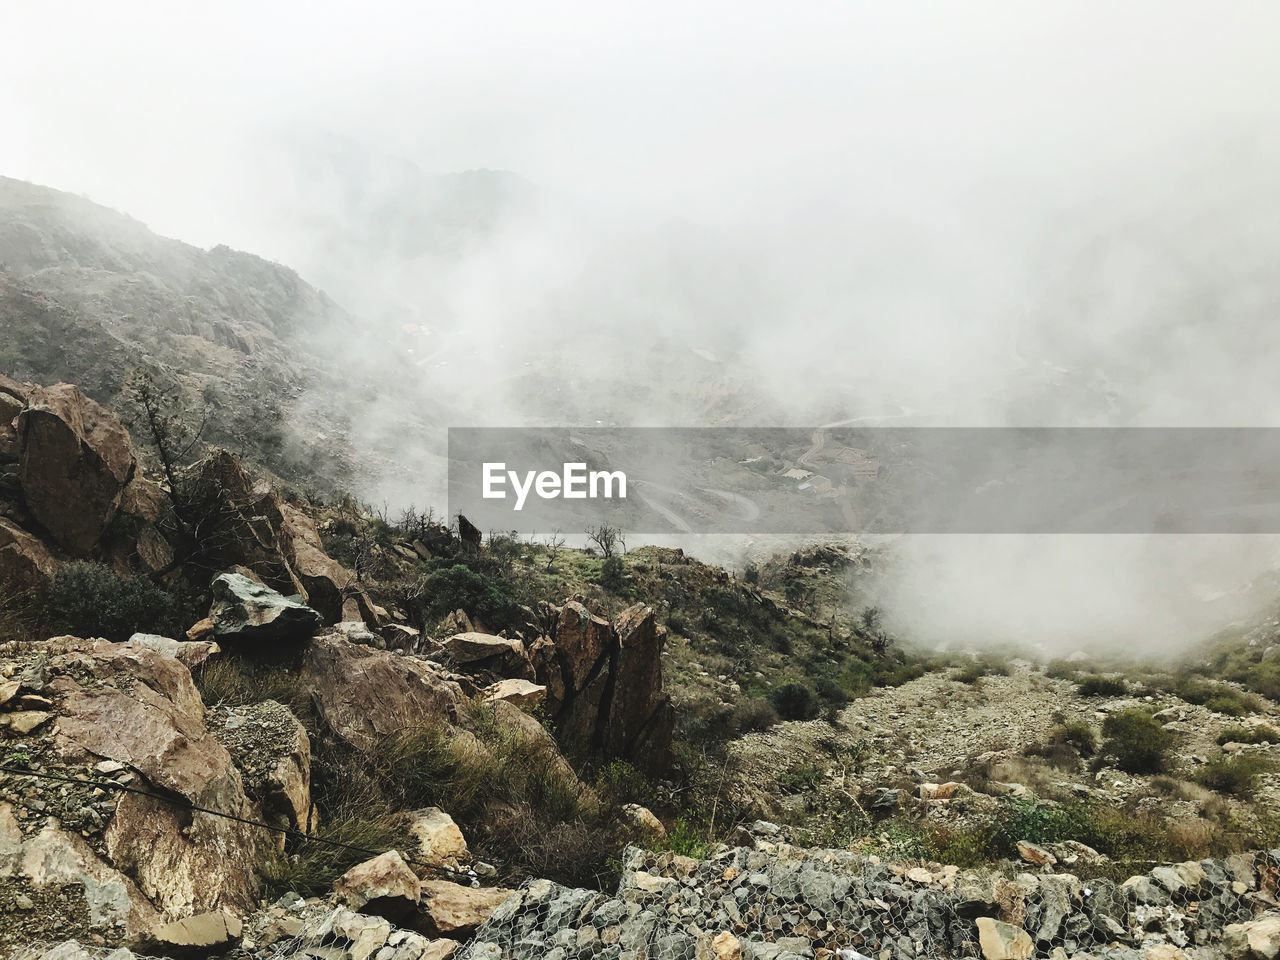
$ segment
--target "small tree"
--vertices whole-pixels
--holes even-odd
[[[545,572],[552,573],[554,563],[564,546],[566,541],[558,530],[544,541],[543,547],[547,557],[545,568]]]
[[[604,558],[612,558],[619,549],[625,553],[626,549],[625,539],[620,528],[605,523],[598,526],[589,527],[585,532],[589,540],[595,544]]]

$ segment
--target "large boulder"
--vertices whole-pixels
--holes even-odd
[[[445,678],[435,665],[418,659],[349,642],[334,631],[318,635],[304,650],[299,680],[312,691],[328,728],[352,746],[366,749],[383,740],[427,724],[456,721],[464,696],[458,684]]]
[[[60,383],[48,388],[32,387],[26,407],[17,417],[21,486],[30,513],[59,545],[74,554],[86,556],[93,551],[118,510],[125,487],[133,476],[137,458],[128,432],[111,413],[70,384]]]
[[[213,603],[210,614],[214,627],[214,636],[238,643],[254,641],[297,641],[309,639],[321,625],[321,618],[318,612],[300,601],[283,596],[271,588],[240,573],[225,573],[216,577],[212,584]]]
[[[420,929],[427,935],[460,939],[470,935],[512,894],[512,890],[501,888],[478,888],[466,887],[447,881],[430,880],[422,882],[419,912]]]
[[[456,866],[470,857],[465,838],[455,822],[447,813],[435,807],[410,812],[408,820],[408,832],[415,842],[415,847],[411,852],[415,862],[437,867],[447,865]]]
[[[163,923],[225,908],[240,912],[253,908],[260,889],[255,866],[272,846],[269,833],[240,820],[260,820],[262,810],[249,798],[232,756],[207,729],[204,706],[184,663],[141,643],[61,637],[38,643],[14,642],[0,645],[0,661],[12,666],[18,694],[9,698],[3,709],[44,701],[53,719],[21,733],[10,726],[0,732],[4,750],[19,749],[36,763],[81,779],[110,779],[143,792],[105,791],[69,783],[51,793],[15,777],[0,792],[43,799],[44,807],[27,805],[0,829],[0,871],[60,920],[59,934],[129,937]]]

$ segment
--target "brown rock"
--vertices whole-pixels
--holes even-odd
[[[537,705],[545,696],[547,691],[547,687],[519,678],[513,678],[500,681],[491,685],[484,690],[484,698],[489,701],[502,700],[517,706],[522,707]]]
[[[509,657],[524,658],[524,646],[519,640],[475,632],[454,634],[443,642],[444,652],[457,664],[461,665],[474,663],[498,657],[505,658]]]
[[[43,711],[25,710],[16,712],[0,715],[0,726],[4,726],[18,734],[26,735],[54,718],[54,713]]]
[[[209,639],[214,635],[215,629],[215,625],[212,619],[206,617],[198,622],[188,629],[186,636],[189,641],[201,641]]]
[[[439,808],[431,807],[409,813],[408,831],[417,843],[411,853],[413,861],[435,866],[442,866],[451,862],[455,863],[466,860],[470,854],[463,834],[451,817]]]
[[[445,881],[430,880],[422,882],[422,897],[419,909],[419,918],[422,930],[430,935],[462,938],[472,934],[513,891],[502,888],[471,888]]]
[[[341,900],[353,909],[395,921],[404,917],[414,909],[422,892],[419,880],[396,850],[392,850],[354,866],[334,883],[334,890]]]
[[[615,681],[605,729],[604,752],[607,757],[630,759],[646,770],[661,770],[668,766],[671,736],[674,728],[674,711],[663,690],[661,653],[665,642],[665,629],[657,625],[653,608],[638,604],[620,613],[614,624],[619,646]]]
[[[423,661],[361,645],[352,644],[329,632],[316,637],[305,649],[299,678],[319,700],[327,725],[354,747],[367,748],[386,738],[425,724],[455,721],[463,695],[458,685],[443,678],[436,668]]]
[[[170,922],[159,926],[153,933],[154,940],[165,949],[204,948],[223,946],[240,937],[243,926],[238,918],[226,911],[216,910]]]
[[[634,803],[630,803],[623,806],[623,814],[635,825],[659,838],[665,837],[667,832],[663,824],[647,807]]]
[[[580,602],[569,600],[561,607],[555,629],[555,646],[563,664],[565,684],[571,690],[581,689],[595,669],[610,646],[610,627],[607,621],[591,614]]]
[[[737,937],[729,931],[722,931],[713,935],[705,934],[699,938],[695,950],[695,960],[742,960],[741,944]]]
[[[1038,866],[1051,866],[1057,863],[1056,857],[1044,848],[1028,841],[1018,841],[1016,845],[1019,854],[1023,860]]]
[[[205,662],[211,656],[221,651],[217,643],[210,641],[179,641],[159,635],[139,633],[134,633],[127,642],[143,646],[163,655],[175,658],[190,670]]]
[[[21,451],[20,483],[30,512],[60,545],[79,555],[89,555],[118,511],[124,489],[134,473],[136,458],[128,432],[112,414],[69,384],[59,384],[46,388],[32,388],[27,408],[18,416],[17,429]]]
[[[34,598],[42,596],[48,589],[59,567],[58,563],[40,539],[0,516],[0,592],[8,596],[29,595]]]
[[[287,707],[272,699],[255,704],[233,707],[220,707],[209,712],[208,721],[211,733],[228,751],[241,773],[247,795],[260,805],[268,821],[276,825],[307,833],[311,820],[310,775],[310,742],[306,730]],[[277,843],[283,846],[284,835],[279,833]]]
[[[985,960],[1028,960],[1032,953],[1034,945],[1029,934],[1019,927],[986,917],[976,919],[980,946]]]

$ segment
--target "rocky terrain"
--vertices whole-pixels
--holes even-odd
[[[1280,957],[1280,774],[1280,619],[1238,625],[1175,663],[1093,663],[1081,655],[1046,663],[988,652],[931,653],[887,632],[866,588],[882,555],[853,541],[796,544],[728,570],[669,547],[597,541],[592,550],[476,529],[465,517],[367,506],[343,491],[358,471],[420,476],[391,442],[349,443],[349,413],[372,376],[414,378],[414,370],[369,370],[343,352],[359,324],[288,269],[222,248],[204,251],[156,237],[134,221],[70,196],[0,180],[0,350],[0,954],[28,960],[171,958],[358,960],[557,958],[736,960],[1088,957],[1160,960]],[[407,391],[405,431],[433,415]]]

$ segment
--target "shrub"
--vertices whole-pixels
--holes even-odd
[[[792,766],[778,775],[776,779],[782,794],[797,794],[811,791],[815,789],[821,781],[822,777],[821,772],[816,765],[809,763],[800,763]]]
[[[1171,741],[1170,734],[1146,711],[1136,707],[1123,710],[1108,716],[1104,722],[1103,729],[1105,740],[1103,748],[1106,753],[1115,755],[1120,768],[1131,773],[1159,773],[1165,768]]]
[[[169,633],[177,624],[172,622],[170,597],[148,580],[120,574],[106,564],[84,561],[73,561],[62,566],[54,578],[48,601],[48,611],[55,628],[84,637],[101,637],[118,642],[126,640],[135,632]]]
[[[784,720],[809,720],[817,716],[819,712],[818,698],[811,689],[801,683],[790,683],[774,689],[769,697],[779,716]]]
[[[1122,696],[1128,693],[1128,684],[1120,677],[1092,676],[1080,681],[1077,686],[1077,694],[1082,697],[1107,696]]]
[[[1216,759],[1198,770],[1195,775],[1196,782],[1205,787],[1221,793],[1244,798],[1252,796],[1259,775],[1271,769],[1271,765],[1266,759],[1255,754],[1249,753]]]
[[[1208,709],[1229,716],[1238,717],[1257,710],[1257,703],[1253,698],[1225,684],[1215,683],[1198,678],[1187,678],[1176,684],[1174,692],[1182,699],[1190,703],[1204,706]]]
[[[601,564],[599,577],[597,582],[608,590],[618,593],[625,584],[626,577],[623,559],[618,555],[605,556]]]
[[[1055,728],[1050,735],[1051,742],[1068,744],[1076,749],[1082,757],[1092,756],[1097,750],[1098,742],[1096,734],[1091,725],[1086,722],[1077,720],[1064,722]]]
[[[977,683],[984,676],[1008,676],[1010,671],[1007,662],[993,656],[984,656],[973,660],[962,667],[951,677],[956,681],[972,685]]]
[[[1057,659],[1048,663],[1045,668],[1045,674],[1048,678],[1076,681],[1080,672],[1076,665],[1069,660]]]
[[[753,732],[767,730],[779,721],[778,713],[767,699],[760,697],[747,697],[735,707],[731,716],[732,727],[741,732]]]
[[[447,568],[435,571],[427,577],[423,585],[424,606],[423,622],[429,625],[457,609],[463,609],[471,616],[480,618],[490,630],[507,625],[514,615],[517,606],[501,582],[493,578],[474,571],[464,564],[456,564]]]
[[[1271,726],[1259,726],[1255,727],[1233,727],[1222,730],[1217,739],[1217,744],[1222,745],[1233,742],[1244,744],[1269,744],[1280,743],[1280,732]]]

